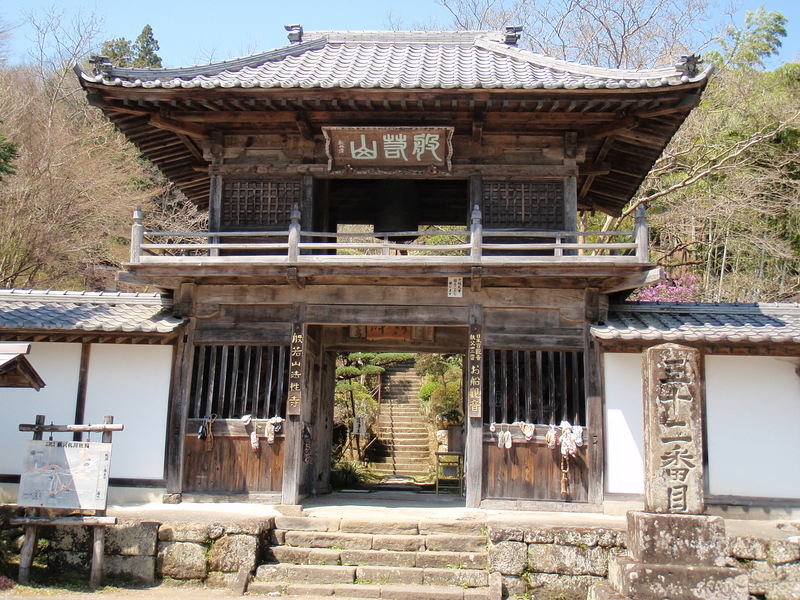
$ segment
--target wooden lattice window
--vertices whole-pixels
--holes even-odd
[[[541,230],[564,230],[564,195],[563,182],[483,181],[483,223],[486,228],[521,228]]]
[[[577,351],[526,351],[489,349],[484,351],[484,422],[509,423],[520,421],[539,424],[559,424],[562,420],[581,425],[586,423],[583,352]]]
[[[237,227],[252,228],[263,227],[268,228],[276,226],[288,227],[292,206],[301,203],[301,183],[297,181],[241,180],[228,180],[224,182],[221,212],[221,225],[227,229]]]
[[[239,418],[247,413],[258,419],[266,419],[275,416],[285,416],[289,367],[289,346],[280,346],[198,345],[195,350],[189,418],[204,418],[216,414],[218,418]]]

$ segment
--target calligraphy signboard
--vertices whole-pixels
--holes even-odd
[[[356,169],[432,169],[449,171],[451,167],[453,127],[323,127],[322,130],[325,137],[329,171]]]
[[[302,372],[304,355],[304,330],[302,322],[295,322],[293,326],[290,346],[289,387],[287,402],[287,416],[299,416],[301,413],[302,395]]]
[[[29,442],[18,493],[18,506],[33,507],[104,510],[106,506],[112,444],[95,442],[53,441],[34,440]]]
[[[482,417],[482,370],[483,356],[481,327],[474,324],[470,326],[467,362],[467,408],[469,417]]]
[[[658,513],[701,514],[704,510],[704,496],[701,383],[699,373],[699,350],[674,344],[664,344],[647,349],[644,355],[644,371],[645,511]]]

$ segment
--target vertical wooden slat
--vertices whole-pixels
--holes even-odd
[[[206,391],[207,389],[205,409],[204,412],[198,415],[200,418],[208,416],[214,411],[214,390],[216,378],[217,346],[211,346],[209,359],[208,380],[206,384]]]
[[[560,376],[559,378],[560,382],[559,387],[561,388],[558,397],[560,397],[561,403],[561,420],[568,421],[569,417],[567,396],[568,392],[567,381],[566,362],[567,356],[567,352],[559,352],[559,364]]]
[[[548,378],[547,382],[548,392],[548,422],[551,424],[555,424],[556,417],[555,410],[555,352],[551,351],[547,351],[548,361]]]
[[[273,398],[279,407],[279,402],[277,394],[273,392],[274,364],[275,352],[280,349],[273,346],[267,347],[267,364],[265,370],[264,403],[265,401],[264,412],[265,418],[269,418],[277,414],[277,409],[273,412]]]
[[[252,347],[248,345],[244,348],[243,357],[243,368],[244,378],[242,388],[243,413],[248,414],[252,414],[254,418],[258,418],[249,396],[250,390],[251,367],[252,365]]]
[[[278,387],[274,403],[274,409],[276,415],[280,414],[281,407],[285,407],[285,401],[287,385],[288,366],[287,359],[289,351],[289,346],[279,346],[278,367],[277,375],[278,379]]]
[[[207,346],[197,346],[196,350],[195,377],[195,394],[192,400],[193,408],[189,415],[190,418],[203,418],[202,407],[204,388],[203,386],[205,378],[205,359],[207,351]]]
[[[532,392],[531,369],[531,351],[524,351],[523,357],[524,359],[524,373],[525,413],[524,418],[525,422],[532,422]]]
[[[512,396],[513,400],[513,414],[512,423],[521,420],[520,413],[520,396],[519,392],[520,386],[519,359],[519,351],[512,351],[511,354],[513,362],[512,388],[513,390]]]
[[[220,363],[219,368],[219,384],[217,390],[217,404],[215,412],[221,418],[225,418],[228,410],[228,396],[226,388],[229,365],[228,361],[229,345],[222,346]]]
[[[543,370],[542,351],[536,351],[536,387],[537,409],[537,423],[544,424],[545,422],[544,399],[543,374]]]
[[[495,374],[496,364],[495,362],[497,354],[497,350],[487,350],[484,360],[488,367],[488,386],[490,398],[491,413],[489,417],[489,422],[496,422],[498,419],[498,397],[496,387],[496,372]]]
[[[252,399],[253,409],[252,407],[253,415],[257,418],[267,418],[268,416],[267,412],[261,409],[261,382],[262,374],[263,348],[259,346],[256,348],[255,363],[254,386]]]
[[[580,398],[579,389],[580,377],[578,363],[578,352],[571,352],[572,366],[572,374],[571,381],[572,385],[571,404],[572,404],[571,408],[572,424],[581,424],[580,413]]]
[[[237,399],[238,378],[241,347],[237,345],[233,347],[232,367],[230,391],[230,409],[228,413],[228,418],[234,418],[242,416],[247,413],[242,404]]]
[[[507,356],[507,352],[504,350],[500,350],[500,379],[501,391],[500,395],[502,404],[501,405],[501,423],[508,423],[508,379]]]

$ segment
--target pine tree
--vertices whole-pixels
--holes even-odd
[[[148,68],[161,68],[162,64],[161,57],[156,53],[159,49],[158,41],[154,37],[152,27],[147,23],[133,45],[135,56],[133,62],[133,67]]]
[[[4,135],[0,134],[0,181],[2,181],[3,175],[12,174],[15,172],[12,162],[16,157],[18,153],[18,148],[16,143],[8,141]]]
[[[152,28],[149,24],[144,27],[134,43],[125,38],[117,38],[104,42],[102,46],[102,54],[108,58],[112,64],[118,67],[157,68],[162,67],[162,59],[156,53],[159,49],[158,41],[154,37]]]

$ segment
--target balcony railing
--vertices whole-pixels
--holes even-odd
[[[634,230],[602,231],[483,230],[481,213],[477,205],[471,214],[471,228],[462,230],[406,231],[383,233],[347,233],[303,231],[300,225],[300,213],[296,206],[292,212],[290,227],[284,231],[230,231],[210,232],[150,231],[144,229],[141,209],[136,207],[132,229],[130,263],[155,263],[195,261],[206,259],[211,263],[221,261],[230,262],[237,257],[247,257],[247,261],[268,264],[301,264],[305,262],[349,262],[370,261],[411,264],[439,260],[450,263],[536,262],[559,261],[577,262],[608,261],[624,263],[648,263],[648,232],[643,205],[637,210]]]

